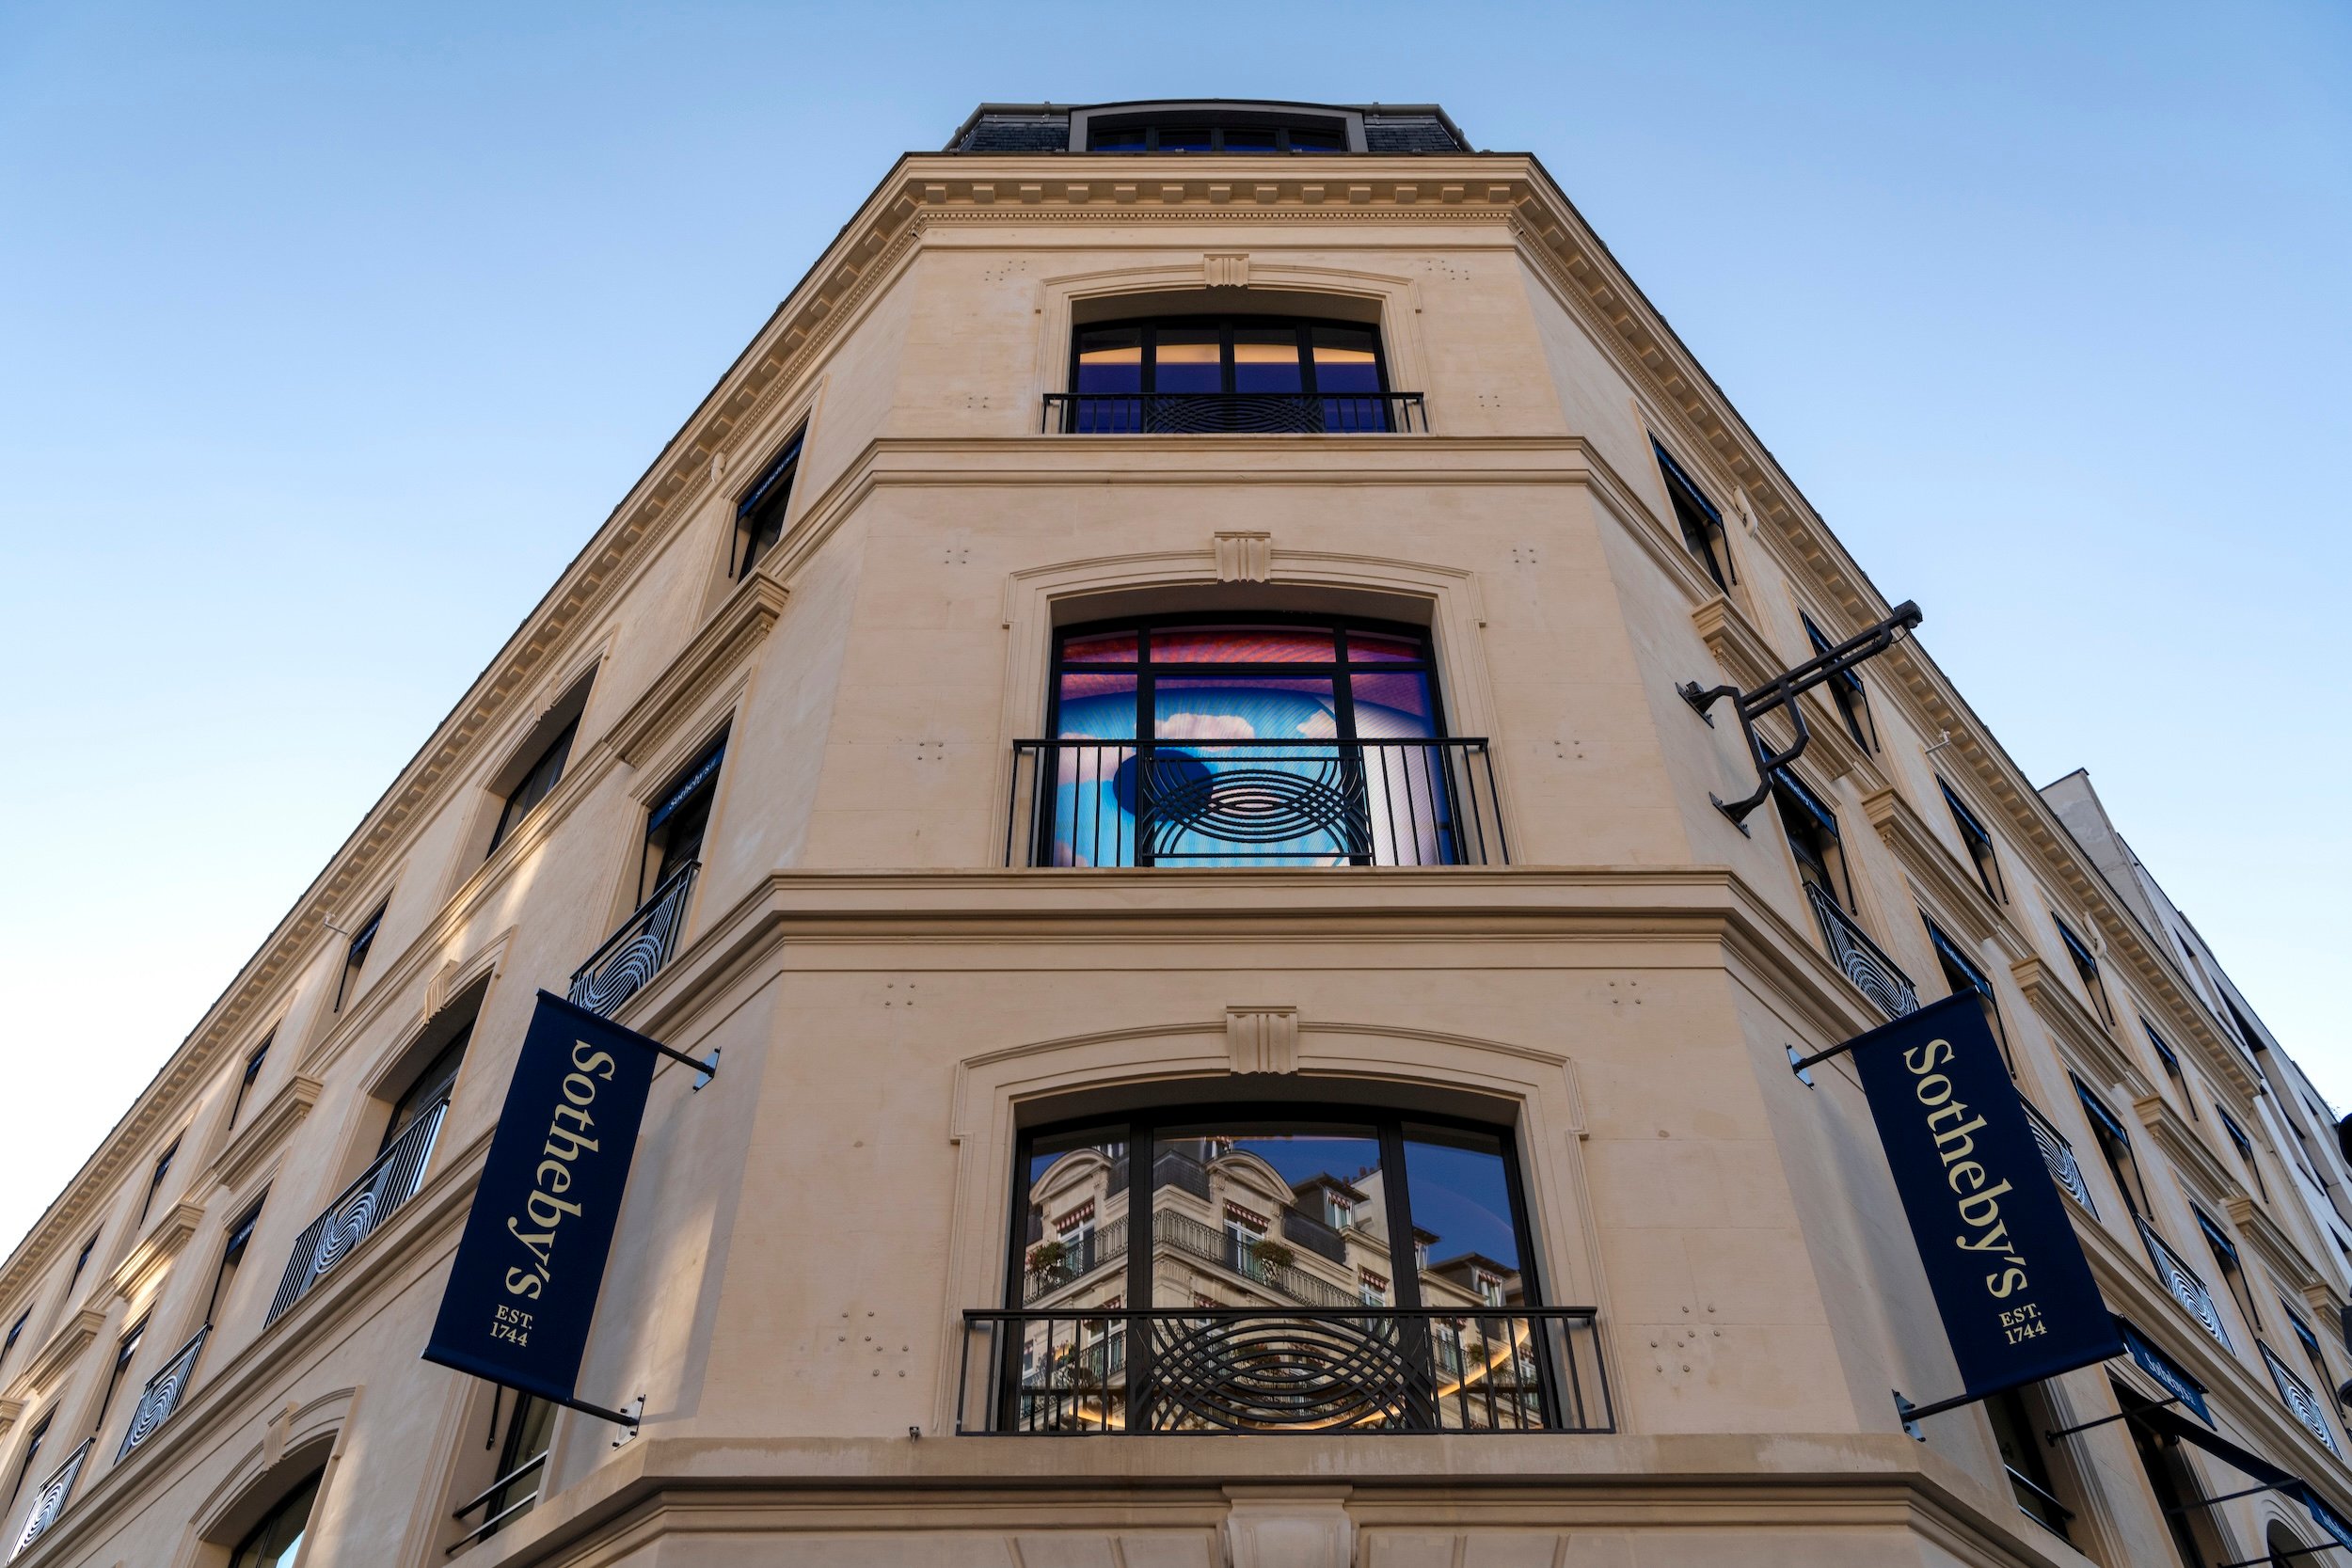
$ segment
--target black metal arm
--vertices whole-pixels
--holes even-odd
[[[1717,699],[1731,698],[1751,754],[1758,758],[1759,784],[1752,794],[1729,804],[1710,796],[1712,802],[1738,825],[1771,795],[1772,773],[1798,759],[1812,738],[1798,698],[1810,689],[1845,674],[1855,666],[1891,647],[1902,632],[1917,627],[1924,616],[1915,601],[1905,601],[1887,617],[1812,658],[1775,676],[1751,692],[1728,684],[1703,689],[1695,681],[1684,683],[1677,691],[1703,718]],[[1794,727],[1794,740],[1787,750],[1772,753],[1758,738],[1755,724],[1766,715],[1785,706]]]

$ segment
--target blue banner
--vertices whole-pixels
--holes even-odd
[[[565,1404],[577,1402],[576,1386],[657,1058],[655,1042],[543,990],[517,1061],[424,1358]]]
[[[2112,1356],[2124,1349],[2047,1167],[1976,994],[1965,991],[1911,1013],[1857,1039],[1851,1050],[1969,1399],[1979,1398]]]
[[[2181,1365],[2146,1338],[2127,1321],[2118,1315],[2115,1324],[2133,1360],[2154,1380],[2210,1426],[2215,1424],[2205,1400],[2206,1387]]]

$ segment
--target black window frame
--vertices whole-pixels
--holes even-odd
[[[203,1321],[207,1329],[216,1324],[221,1297],[239,1271],[251,1244],[252,1238],[268,1196],[265,1189],[225,1231],[221,1256],[215,1271]]]
[[[2236,1243],[2199,1204],[2191,1203],[2192,1212],[2226,1287],[2246,1319],[2249,1334],[2258,1338],[2263,1333],[2263,1324],[2254,1303],[2252,1282],[2246,1273]]]
[[[2137,1152],[2128,1128],[2100,1097],[2073,1073],[2068,1074],[2105,1160],[2132,1216],[2143,1224],[2149,1223],[2153,1211],[2146,1190],[2144,1174],[2137,1164]]]
[[[1688,549],[1698,559],[1719,589],[1724,592],[1739,581],[1721,510],[1655,436],[1651,436],[1652,448],[1667,489],[1678,527]]]
[[[2112,1006],[2105,987],[2103,975],[2095,956],[2066,921],[2052,911],[2053,923],[2094,1012],[2111,1027],[2113,1023]]]
[[[1163,110],[1158,112],[1090,115],[1087,118],[1087,152],[1108,155],[1157,153],[1209,155],[1292,155],[1348,152],[1348,120],[1343,116],[1284,115],[1243,110]],[[1163,131],[1208,131],[1210,148],[1165,148],[1160,144]],[[1233,131],[1272,133],[1273,147],[1226,147],[1225,135]],[[1102,146],[1104,134],[1125,135],[1142,132],[1140,146]],[[1294,139],[1302,134],[1331,138],[1332,146],[1298,146]]]
[[[731,732],[724,730],[699,751],[653,799],[641,837],[638,885],[640,910],[689,860],[699,862],[712,818]],[[693,832],[691,855],[680,858],[664,836],[659,846],[662,858],[658,877],[653,873],[657,838],[675,820],[700,812]]]
[[[781,541],[786,515],[797,484],[797,471],[804,453],[808,427],[804,422],[780,446],[775,456],[763,467],[755,482],[738,498],[729,557],[729,579],[739,581],[751,575],[764,556]]]
[[[39,1423],[30,1428],[25,1449],[11,1489],[8,1505],[10,1509],[22,1492],[25,1481],[32,1472],[56,1414],[56,1407],[53,1405],[42,1417]]]
[[[332,1012],[340,1015],[347,1002],[357,998],[352,987],[363,973],[389,906],[388,896],[357,929],[350,939],[339,981]]]
[[[2255,1180],[2258,1194],[2267,1201],[2266,1185],[2264,1181],[2258,1165],[2255,1148],[2250,1137],[2244,1129],[2225,1108],[2217,1103],[2217,1112],[2223,1123],[2225,1132],[2246,1168]]]
[[[248,1054],[237,1087],[233,1095],[227,1126],[233,1131],[241,1115],[243,1106],[262,1071],[274,1041],[275,1032],[273,1028]]]
[[[2006,884],[2000,867],[1997,847],[1989,831],[1942,775],[1936,774],[1935,778],[1986,895],[1997,905],[2007,903]]]
[[[20,1313],[8,1331],[4,1339],[0,1339],[0,1365],[5,1365],[6,1359],[19,1340],[32,1315],[32,1308],[28,1306]]]
[[[1933,919],[1922,911],[1922,922],[1948,989],[1947,994],[1958,995],[1964,989],[1976,994],[2012,1079],[2017,1072],[1995,992],[1991,978]]]
[[[1827,688],[1851,738],[1867,754],[1880,751],[1866,685],[1858,671],[1849,668],[1827,683]],[[1835,644],[1810,617],[1801,610],[1800,618],[1815,657],[1830,652]]]
[[[91,1234],[77,1256],[68,1285],[69,1293],[78,1281],[86,1268],[103,1233],[103,1229]]]
[[[485,858],[495,855],[515,828],[561,784],[580,725],[580,718],[576,715],[548,742],[504,799]]]
[[[113,1399],[126,1371],[138,1352],[151,1320],[151,1315],[143,1315],[125,1330],[119,1338],[100,1404],[93,1419],[91,1431],[95,1433],[103,1428]]]
[[[143,1224],[151,1212],[153,1201],[167,1177],[184,1136],[184,1129],[182,1134],[176,1135],[158,1158],[144,1196],[137,1224]]]
[[[1157,332],[1171,327],[1197,329],[1213,325],[1218,332],[1220,390],[1188,395],[1236,397],[1234,328],[1292,329],[1297,336],[1301,388],[1295,395],[1302,398],[1387,397],[1391,390],[1383,333],[1379,323],[1287,314],[1255,314],[1248,312],[1203,312],[1195,314],[1176,313],[1086,322],[1072,327],[1067,386],[1072,395],[1082,395],[1078,377],[1087,333],[1131,330],[1139,332],[1139,393],[1110,393],[1104,396],[1157,396]],[[1316,387],[1312,333],[1317,328],[1337,328],[1368,334],[1372,342],[1377,392],[1343,391],[1324,393]]]
[[[1835,809],[1790,769],[1782,767],[1772,773],[1772,792],[1801,882],[1818,884],[1836,906],[1851,916],[1858,916],[1851,871]]]
[[[379,1157],[404,1133],[433,1108],[451,1100],[469,1049],[475,1020],[469,1017],[461,1026],[410,1074],[400,1093],[392,1099],[390,1113],[377,1150]]]

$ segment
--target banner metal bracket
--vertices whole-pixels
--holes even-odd
[[[2285,1559],[2305,1556],[2341,1547],[2343,1543],[2331,1540],[2315,1545],[2296,1547],[2288,1550],[2267,1552],[2262,1556],[2221,1564],[2219,1568],[2262,1568],[2267,1564],[2274,1564]]]
[[[1893,1390],[1893,1401],[1906,1433],[1917,1441],[1926,1442],[1924,1433],[1918,1430],[1917,1422],[1923,1418],[1979,1402],[1986,1396],[1979,1394],[1966,1394],[1923,1405],[1915,1405],[1899,1390]]]
[[[2121,1411],[2116,1414],[2054,1431],[2045,1431],[2045,1440],[2051,1446],[2055,1446],[2060,1438],[2128,1418],[2132,1412]],[[2181,1396],[2176,1396],[2139,1408],[2160,1408],[2184,1402]]]

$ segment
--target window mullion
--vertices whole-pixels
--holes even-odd
[[[1409,1311],[1424,1306],[1421,1295],[1418,1254],[1407,1198],[1404,1146],[1400,1124],[1389,1121],[1379,1124],[1383,1195],[1388,1229],[1391,1238],[1391,1264],[1394,1275],[1393,1291],[1397,1307]]]

